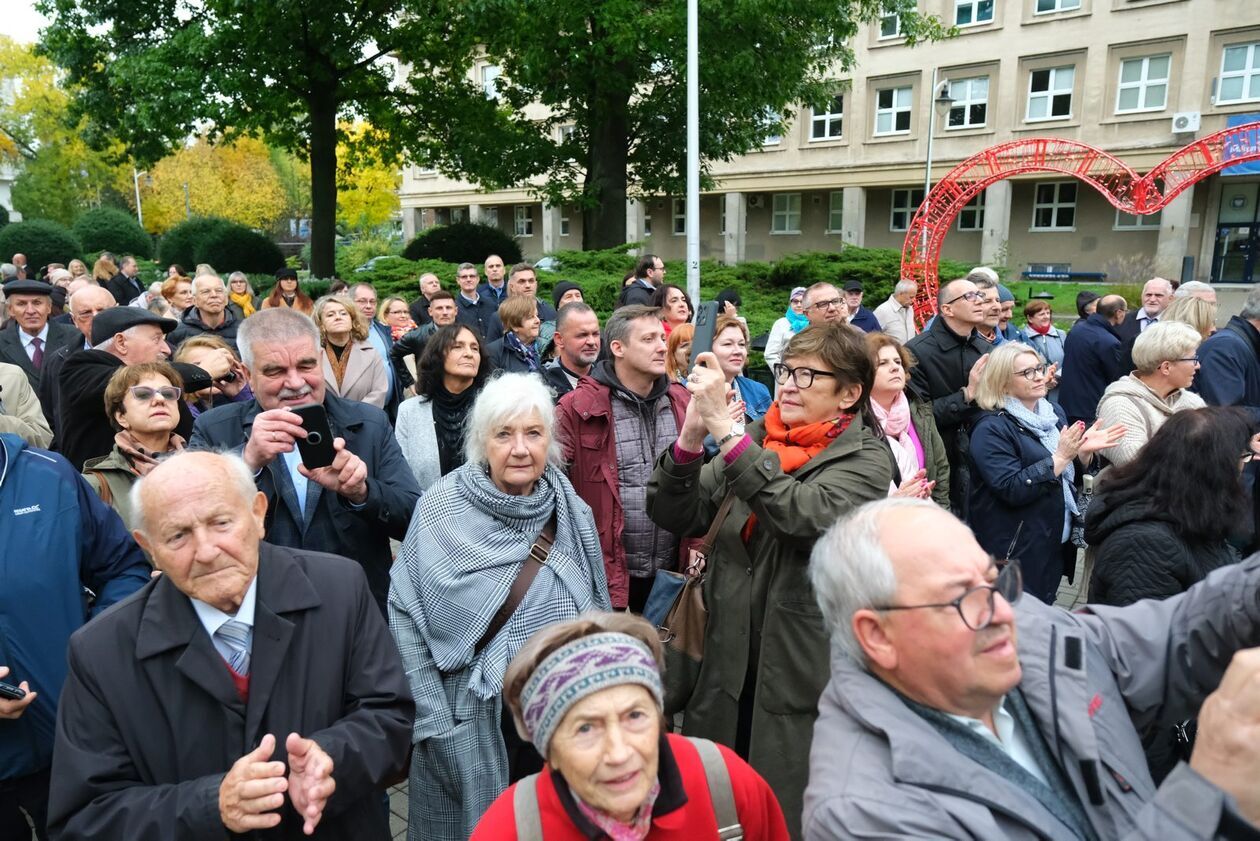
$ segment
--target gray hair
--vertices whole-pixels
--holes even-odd
[[[194,293],[198,290],[198,282],[204,279],[216,281],[221,289],[226,289],[226,285],[222,279],[217,274],[207,273],[201,273],[196,275],[192,282],[192,286]]]
[[[356,290],[362,288],[366,288],[373,292],[374,295],[377,294],[375,287],[370,283],[362,281],[353,283],[349,286],[347,291],[352,298],[356,294]]]
[[[1192,280],[1182,283],[1173,293],[1173,297],[1176,298],[1190,297],[1196,293],[1205,293],[1214,291],[1210,285],[1201,281]]]
[[[1173,286],[1171,281],[1158,275],[1147,280],[1143,286],[1143,293],[1145,293],[1146,288],[1155,284],[1163,284],[1167,289],[1171,296],[1174,292]]]
[[[604,328],[603,333],[609,346],[614,341],[625,342],[629,335],[631,324],[635,321],[650,318],[659,323],[659,308],[643,305],[626,305],[615,310],[609,318]]]
[[[802,305],[809,306],[808,302],[813,294],[829,288],[833,292],[839,293],[838,288],[832,283],[823,281],[815,283],[808,287],[803,294],[802,299]]]
[[[18,275],[17,267],[13,264],[8,262],[0,263],[0,280],[9,280],[16,279]]]
[[[565,305],[558,310],[555,322],[555,331],[560,332],[569,319],[577,316],[595,312],[592,307],[582,301],[577,301]]]
[[[1175,361],[1194,352],[1202,342],[1202,335],[1193,327],[1183,322],[1162,320],[1151,325],[1137,336],[1132,351],[1132,359],[1138,373],[1151,375],[1164,361]]]
[[[296,310],[281,307],[260,310],[241,322],[237,336],[237,343],[242,362],[252,370],[256,344],[268,345],[284,343],[300,338],[309,338],[314,349],[321,345],[319,329],[311,318]]]
[[[501,373],[488,381],[476,399],[466,421],[465,444],[465,458],[467,463],[485,465],[487,461],[486,448],[495,427],[510,421],[528,417],[536,412],[541,419],[548,436],[547,462],[557,467],[562,463],[559,443],[554,434],[555,411],[551,392],[539,375],[531,373]]]
[[[995,270],[986,266],[978,266],[969,271],[967,278],[981,288],[991,288],[1000,282],[1000,278]]]
[[[880,539],[881,527],[885,525],[885,513],[918,509],[944,511],[929,500],[890,497],[865,504],[841,517],[816,542],[811,553],[808,571],[814,592],[833,646],[856,663],[865,663],[865,656],[853,632],[852,617],[857,611],[889,603],[896,596],[897,582],[891,560]]]
[[[237,280],[242,280],[245,282],[247,291],[250,296],[254,296],[256,293],[251,281],[249,280],[248,275],[241,271],[234,271],[229,276],[227,281],[229,285]]]
[[[1256,284],[1251,289],[1239,314],[1242,319],[1249,320],[1260,320],[1260,284]]]
[[[917,291],[918,285],[914,280],[903,279],[898,281],[894,287],[893,294],[899,294],[913,291]]]
[[[231,483],[235,485],[243,500],[250,501],[258,491],[253,472],[238,454],[229,452],[208,453],[204,451],[190,450],[185,449],[163,460],[162,465],[178,462],[194,455],[211,455],[220,460]],[[147,481],[147,477],[140,477],[129,491],[132,530],[146,532],[146,518],[142,500],[143,488]]]
[[[462,262],[457,267],[457,273],[463,271],[470,269],[476,270],[477,268],[473,263],[469,262]]]

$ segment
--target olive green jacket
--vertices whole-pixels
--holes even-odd
[[[932,501],[949,511],[950,466],[944,442],[936,426],[931,402],[919,400],[908,394],[912,422],[924,451],[924,463],[926,467],[928,480],[936,482],[931,494]]]
[[[647,491],[648,514],[658,525],[682,536],[704,535],[729,487],[737,497],[719,533],[708,564],[704,592],[709,613],[704,656],[695,690],[686,709],[683,732],[735,747],[740,704],[748,675],[755,686],[748,760],[775,790],[793,835],[799,839],[803,793],[807,780],[809,746],[819,698],[829,676],[829,641],[807,573],[810,552],[817,538],[843,514],[862,503],[886,497],[892,477],[892,456],[888,446],[857,418],[826,449],[790,476],[781,469],[778,455],[759,446],[766,435],[761,421],[748,427],[753,441],[729,467],[721,455],[704,466],[700,460],[678,465],[669,447],[658,461]],[[739,534],[753,512],[758,525],[748,546]]]
[[[97,495],[102,497],[98,472],[107,484],[112,497],[109,504],[120,516],[129,533],[133,528],[129,496],[131,488],[138,480],[138,476],[125,456],[115,445],[107,455],[89,460],[84,464],[83,475],[88,484]]]

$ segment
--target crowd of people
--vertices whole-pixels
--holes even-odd
[[[408,781],[408,839],[564,839],[968,837],[996,838],[1247,837],[1260,823],[1258,707],[1243,701],[1260,666],[1260,560],[1250,560],[1260,520],[1253,461],[1260,448],[1260,286],[1220,331],[1212,286],[1150,279],[1134,312],[1121,295],[1082,293],[1073,327],[1061,330],[1047,300],[1029,300],[1015,324],[1016,298],[987,267],[940,285],[933,319],[920,326],[909,279],[868,310],[862,283],[844,278],[791,289],[757,371],[738,290],[722,290],[710,347],[696,347],[695,305],[654,254],[641,256],[604,321],[578,285],[561,279],[544,299],[532,264],[460,263],[453,278],[422,275],[414,302],[354,282],[313,300],[288,268],[264,297],[243,273],[175,267],[147,288],[131,256],[26,273],[25,261],[0,265],[6,306],[0,340],[0,786],[0,838],[389,837],[388,786]],[[703,657],[689,669],[663,669],[674,634],[640,617],[679,572],[704,591]],[[1063,579],[1081,570],[1082,612],[1054,608]]]

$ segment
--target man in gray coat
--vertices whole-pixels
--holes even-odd
[[[1260,812],[1260,689],[1260,651],[1239,651],[1260,644],[1260,556],[1220,570],[1187,592],[1169,599],[1069,613],[1020,596],[1018,564],[993,561],[959,520],[927,501],[891,499],[868,504],[836,523],[814,548],[809,571],[833,646],[831,679],[819,702],[802,823],[806,840],[891,837],[1018,839],[1197,839],[1253,837]],[[1139,734],[1197,716],[1200,723],[1192,760],[1178,765],[1157,788],[1148,770]]]

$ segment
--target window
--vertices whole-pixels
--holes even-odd
[[[566,208],[562,207],[560,211],[559,226],[559,235],[566,237],[570,235],[570,218]]]
[[[955,101],[948,112],[947,129],[972,128],[985,126],[987,119],[987,103],[989,84],[988,77],[976,77],[949,82],[949,95]]]
[[[1053,230],[1074,230],[1077,189],[1077,183],[1072,181],[1043,183],[1037,184],[1035,188],[1033,224],[1032,230],[1048,231]]]
[[[466,222],[466,208],[453,208],[451,212],[451,220],[452,224],[458,224]]]
[[[801,193],[780,193],[773,195],[773,208],[771,233],[778,234],[800,234],[801,205]]]
[[[562,144],[569,142],[573,137],[575,130],[575,126],[571,124],[561,125],[558,129],[559,141]]]
[[[530,206],[515,206],[514,211],[514,228],[515,236],[522,237],[528,237],[533,235],[533,220]]]
[[[877,91],[875,131],[875,135],[904,134],[909,133],[911,116],[912,87],[889,88]]]
[[[828,220],[826,233],[840,233],[843,229],[843,191],[834,191],[829,193],[829,203]]]
[[[686,231],[686,204],[684,199],[676,198],[672,200],[672,215],[673,233],[676,235],[685,235]]]
[[[766,109],[762,120],[766,133],[762,141],[762,146],[776,146],[780,144],[782,139],[781,130],[781,115],[773,109]]]
[[[1036,0],[1035,14],[1043,14],[1073,10],[1079,8],[1081,4],[1080,0]]]
[[[1160,226],[1162,211],[1147,215],[1135,215],[1116,210],[1114,230],[1135,230],[1156,229]]]
[[[906,231],[915,212],[924,200],[924,191],[921,187],[917,189],[893,189],[892,194],[890,221],[890,231]]]
[[[1033,70],[1030,74],[1030,82],[1026,121],[1036,121],[1066,118],[1071,117],[1072,97],[1074,82],[1074,66],[1061,67]]]
[[[647,237],[652,235],[652,218],[650,212],[645,212],[643,219],[644,227],[644,236]]]
[[[494,206],[490,207],[483,207],[482,211],[483,217],[482,221],[486,224],[497,227],[499,223],[499,208]]]
[[[880,29],[879,36],[880,39],[886,39],[895,38],[900,36],[900,17],[894,13],[892,14],[885,14],[880,17],[879,24]]]
[[[957,230],[962,231],[974,231],[983,230],[984,222],[985,192],[981,192],[968,201],[960,211],[957,220]]]
[[[1161,110],[1166,106],[1171,56],[1166,54],[1157,56],[1140,57],[1122,60],[1120,69],[1116,109],[1117,113]]]
[[[994,5],[993,0],[955,0],[955,25],[961,27],[993,21]]]
[[[719,231],[720,235],[725,236],[727,232],[727,222],[726,199],[725,195],[719,196]]]
[[[481,77],[481,85],[484,95],[489,99],[498,99],[497,81],[501,72],[499,65],[489,64],[483,66],[480,71]]]
[[[843,121],[843,95],[838,95],[833,97],[826,109],[813,109],[811,120],[811,141],[833,139],[842,137]]]
[[[1223,53],[1222,66],[1216,103],[1220,104],[1260,100],[1260,43],[1250,43],[1226,47]]]

